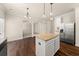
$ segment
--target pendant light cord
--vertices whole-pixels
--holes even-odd
[[[52,4],[54,3],[50,3],[51,7],[51,14],[52,12]]]
[[[29,8],[27,8],[27,17],[29,17],[29,11],[28,13]]]
[[[44,4],[44,16],[45,14],[45,2]]]

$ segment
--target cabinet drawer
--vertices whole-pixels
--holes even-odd
[[[52,42],[52,43],[46,46],[46,51],[45,49],[46,53],[46,56],[50,56],[54,55],[54,42]]]
[[[60,44],[60,41],[58,36],[56,39],[55,37],[54,46],[55,46],[54,48],[55,54],[59,48]]]

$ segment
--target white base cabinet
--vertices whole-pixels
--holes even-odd
[[[36,56],[52,56],[57,52],[60,47],[60,43],[59,36],[56,37],[47,41],[40,39],[36,37]]]

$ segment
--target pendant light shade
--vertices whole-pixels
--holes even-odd
[[[50,7],[51,11],[50,10],[50,15],[52,15],[52,4],[54,3],[50,3]]]

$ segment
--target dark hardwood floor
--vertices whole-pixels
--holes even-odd
[[[35,37],[32,38],[30,37],[28,38],[26,38],[24,39],[11,42],[10,41],[7,45],[7,49],[8,51],[7,52],[8,56],[35,56]]]
[[[74,46],[67,43],[61,42],[60,43],[60,48],[56,54],[56,55],[63,56],[79,56],[79,47]]]
[[[8,51],[7,52],[8,56],[35,56],[35,37],[31,38],[32,37],[24,39],[23,40],[19,40],[11,42],[10,41],[7,45],[7,49]],[[56,54],[54,55],[57,56],[79,56],[79,47],[77,47],[67,44],[63,42],[61,42],[60,47],[60,48]]]

